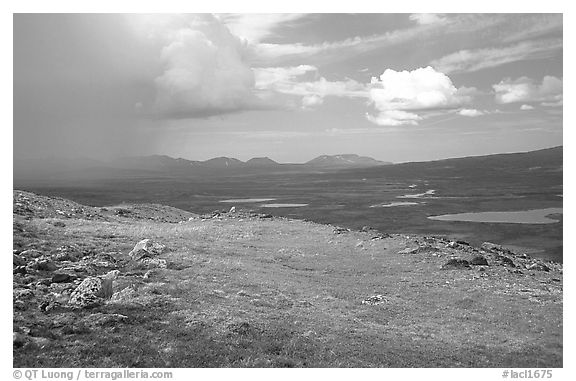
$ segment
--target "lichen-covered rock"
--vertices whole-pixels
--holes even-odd
[[[91,277],[84,279],[72,293],[70,297],[69,304],[76,308],[90,308],[102,304],[107,299],[111,299],[113,288],[113,281],[117,278],[119,271],[117,270],[113,270],[106,274],[102,279],[95,277]]]
[[[135,260],[139,260],[143,258],[149,257],[153,257],[162,254],[166,250],[166,246],[155,241],[150,239],[144,239],[136,244],[132,251],[129,254],[130,257]]]

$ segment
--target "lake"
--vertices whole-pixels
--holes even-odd
[[[218,202],[225,203],[257,203],[262,202],[273,201],[277,199],[275,198],[248,198],[244,199],[232,199],[222,200]]]
[[[463,213],[434,216],[427,217],[432,220],[443,221],[479,222],[488,223],[504,223],[527,224],[547,224],[558,223],[559,221],[548,216],[555,214],[563,214],[563,208],[544,208],[546,209],[541,209],[518,211],[492,212]]]
[[[308,206],[309,204],[286,203],[285,203],[274,203],[270,204],[266,204],[260,205],[260,207],[267,208],[282,208],[301,207]]]

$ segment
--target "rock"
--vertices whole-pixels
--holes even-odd
[[[529,270],[533,270],[549,272],[550,270],[551,269],[547,266],[541,263],[534,263],[526,267]]]
[[[466,260],[457,258],[453,258],[449,260],[441,267],[441,269],[446,270],[465,269],[469,269],[470,267],[470,263]]]
[[[486,266],[489,265],[487,260],[484,256],[478,255],[473,258],[472,259],[470,262],[471,265],[482,265]]]
[[[372,306],[381,304],[386,303],[388,302],[384,296],[377,294],[379,295],[375,295],[368,297],[361,302],[362,304],[366,305],[370,305]]]
[[[145,258],[141,260],[141,263],[148,268],[167,268],[167,262],[165,259],[155,258]]]
[[[459,246],[457,242],[453,241],[450,241],[447,245],[446,243],[446,247],[453,248],[457,248]]]
[[[34,296],[34,292],[28,289],[14,289],[13,292],[13,299],[14,301],[21,300],[28,300],[33,298]]]
[[[501,253],[508,254],[512,254],[512,252],[508,249],[500,245],[489,242],[485,242],[481,244],[481,248],[487,251],[490,251],[496,253],[503,254]]]
[[[52,261],[46,260],[38,260],[37,258],[37,260],[33,262],[30,266],[32,269],[42,271],[54,271],[58,269],[58,267]]]
[[[13,269],[13,274],[27,274],[27,270],[26,266],[18,266]]]
[[[39,279],[36,283],[37,288],[39,286],[45,285],[43,286],[48,286],[52,283],[52,279],[46,278],[42,279]]]
[[[13,255],[13,267],[25,266],[27,263],[25,259],[18,255],[14,254]]]
[[[78,261],[83,255],[80,249],[74,246],[70,245],[63,245],[65,246],[58,247],[54,253],[52,254],[52,258],[57,261]]]
[[[30,250],[26,250],[20,253],[21,256],[29,258],[37,258],[42,256],[44,254],[38,250],[32,249],[28,249]]]
[[[69,274],[63,273],[54,273],[52,276],[51,282],[54,283],[67,283],[72,281],[76,278]]]
[[[229,211],[228,213],[235,213],[236,211],[236,210],[235,206],[232,206]]]
[[[17,348],[23,347],[25,344],[29,342],[28,337],[25,335],[21,333],[17,332],[13,332],[13,346]]]
[[[113,285],[113,281],[117,278],[119,271],[117,270],[113,270],[106,274],[102,279],[94,277],[85,278],[72,293],[70,297],[69,304],[76,308],[90,308],[102,304],[106,299],[110,299],[112,295]]]
[[[135,260],[139,260],[146,257],[151,257],[156,256],[162,254],[166,250],[166,246],[159,243],[150,239],[144,239],[136,244],[133,250],[129,254],[130,257]]]
[[[508,257],[503,255],[500,255],[496,256],[496,258],[502,265],[512,267],[516,267],[516,266],[511,258]]]
[[[64,227],[67,225],[63,222],[61,221],[57,221],[52,224],[52,225],[56,227]]]
[[[133,300],[136,296],[136,290],[132,287],[126,287],[120,291],[113,294],[111,298],[111,301],[116,302],[129,301]]]
[[[403,255],[406,254],[413,254],[417,252],[418,250],[418,248],[406,248],[396,253],[399,254]]]

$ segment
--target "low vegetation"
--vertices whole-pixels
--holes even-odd
[[[117,207],[87,207],[65,200],[14,191],[14,367],[544,367],[562,367],[562,266],[488,244],[479,247],[438,237],[390,234],[365,227],[360,231],[244,211],[198,215],[159,205],[125,205]],[[115,269],[112,293],[90,308],[76,308],[69,303],[70,294],[87,278],[103,279]],[[136,244],[144,239],[159,243],[149,257],[129,255]]]

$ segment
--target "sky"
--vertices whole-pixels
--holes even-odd
[[[563,19],[561,14],[272,14],[15,14],[13,20],[13,160],[52,157],[105,159],[122,156],[161,154],[195,160],[226,156],[244,160],[265,155],[279,162],[303,162],[324,154],[354,153],[392,162],[418,161],[494,153],[526,151],[563,145]]]

